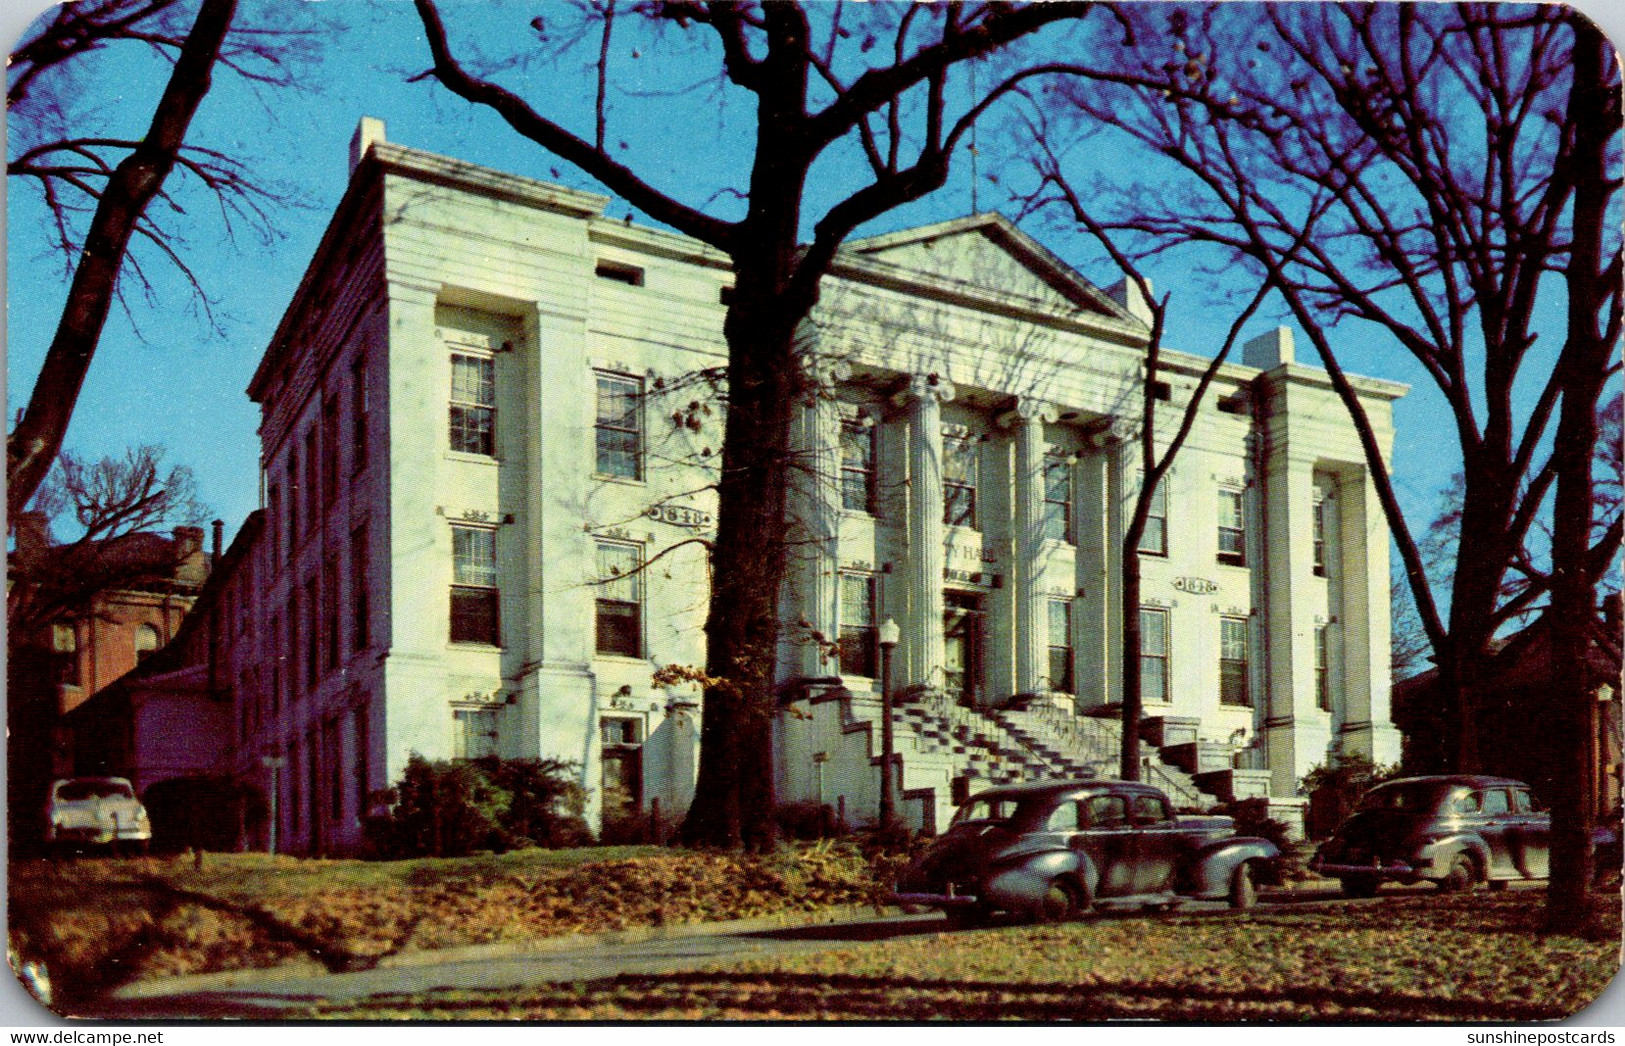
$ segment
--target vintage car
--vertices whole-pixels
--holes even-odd
[[[80,846],[125,846],[144,851],[153,836],[147,812],[135,795],[130,781],[120,777],[81,777],[54,781],[46,807],[46,843],[59,850]]]
[[[1278,849],[1268,840],[1236,836],[1231,817],[1176,817],[1165,794],[1150,785],[1099,779],[1005,786],[973,795],[958,812],[948,831],[899,878],[894,899],[902,905],[940,907],[953,925],[979,925],[996,909],[1046,921],[1077,917],[1096,905],[1174,906],[1183,898],[1226,899],[1236,908],[1250,907],[1256,899],[1256,882],[1271,881]]]
[[[1537,804],[1528,785],[1512,779],[1477,775],[1448,775],[1404,778],[1382,784],[1367,792],[1330,841],[1322,845],[1308,866],[1313,873],[1340,881],[1345,896],[1370,897],[1385,880],[1409,883],[1428,881],[1449,892],[1469,891],[1481,882],[1500,890],[1510,881],[1547,878],[1549,817]]]

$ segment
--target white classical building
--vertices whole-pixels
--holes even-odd
[[[577,764],[596,820],[674,823],[693,794],[699,695],[651,685],[658,665],[702,665],[712,487],[721,434],[722,321],[732,277],[725,257],[693,240],[605,215],[607,199],[393,145],[370,118],[356,132],[350,185],[249,389],[263,409],[262,645],[275,651],[239,688],[237,773],[278,793],[283,846],[328,851],[354,848],[364,811],[410,757],[552,757]],[[820,391],[802,406],[792,516],[795,543],[779,661],[778,799],[828,802],[852,822],[873,818],[879,780],[879,624],[890,617],[903,626],[893,665],[904,810],[916,824],[939,825],[952,796],[982,781],[1116,767],[1114,705],[1120,676],[1120,533],[1140,484],[1133,436],[1148,327],[1130,294],[1102,292],[1000,216],[982,215],[849,243],[802,335],[802,360]],[[1296,363],[1284,329],[1249,341],[1242,363],[1223,366],[1156,504],[1143,547],[1142,660],[1149,774],[1186,803],[1258,794],[1290,806],[1301,774],[1339,751],[1397,759],[1388,712],[1388,538],[1354,432],[1323,371]],[[1160,429],[1172,432],[1206,359],[1166,352]],[[1381,444],[1387,448],[1397,383],[1353,378]]]

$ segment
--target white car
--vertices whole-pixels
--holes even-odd
[[[79,845],[114,846],[125,845],[144,851],[150,842],[153,833],[147,812],[135,795],[130,780],[118,777],[81,777],[54,781],[46,812],[46,840],[48,845],[64,848]]]

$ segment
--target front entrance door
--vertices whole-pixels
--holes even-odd
[[[945,596],[944,651],[945,688],[948,694],[964,705],[976,705],[981,682],[982,611],[980,597],[972,593],[946,592]]]

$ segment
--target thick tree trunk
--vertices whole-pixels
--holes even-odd
[[[195,111],[210,88],[212,68],[235,14],[236,0],[205,0],[181,51],[145,138],[114,170],[102,193],[77,266],[59,324],[21,422],[8,437],[8,511],[13,517],[28,503],[59,453],[76,401],[108,315],[131,236],[172,169]]]
[[[1140,651],[1141,643],[1140,612],[1141,576],[1138,548],[1140,537],[1132,527],[1123,547],[1122,646],[1122,725],[1119,775],[1125,781],[1140,781],[1140,723],[1143,712]]]

